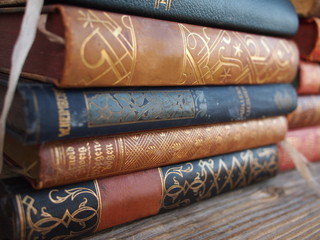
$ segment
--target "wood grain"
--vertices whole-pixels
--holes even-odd
[[[320,239],[320,197],[316,195],[315,191],[301,178],[298,172],[294,170],[289,172],[281,173],[276,177],[268,181],[257,184],[201,202],[179,209],[173,211],[112,228],[86,239],[98,240],[111,239]],[[320,175],[316,172],[320,172],[320,163],[312,164],[312,172],[320,183]]]

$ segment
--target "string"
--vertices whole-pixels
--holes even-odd
[[[308,166],[308,159],[302,154],[295,149],[288,141],[285,140],[279,143],[282,147],[288,154],[292,160],[296,168],[299,172],[301,176],[305,179],[316,192],[320,197],[320,186],[313,176]]]
[[[7,118],[13,99],[18,82],[21,71],[28,54],[35,39],[36,34],[37,30],[37,25],[40,15],[44,0],[28,0],[22,22],[20,32],[14,47],[11,59],[11,68],[9,76],[8,87],[6,92],[5,97],[3,108],[1,113],[0,122],[0,173],[2,172],[3,164],[3,155],[5,132],[6,122]]]

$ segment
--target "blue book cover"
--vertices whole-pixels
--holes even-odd
[[[8,118],[7,125],[8,132],[17,136],[25,142],[32,143],[63,139],[115,134],[121,133],[212,123],[225,122],[284,115],[294,110],[297,104],[297,95],[295,89],[289,84],[246,85],[230,86],[173,87],[133,88],[100,88],[78,89],[59,89],[49,84],[37,83],[25,83],[21,82],[18,86],[13,105]],[[6,88],[3,82],[0,91],[4,93]]]
[[[173,21],[232,30],[269,35],[280,36],[293,36],[296,32],[298,28],[298,16],[290,0],[261,0],[257,1],[249,0],[221,0],[217,1],[209,0],[126,0],[70,0],[66,1],[56,0],[47,0],[48,3],[59,3],[76,5],[84,7],[130,14]]]

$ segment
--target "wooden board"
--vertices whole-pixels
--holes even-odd
[[[312,188],[301,177],[297,171],[289,171],[291,172],[282,173],[270,180],[229,193],[179,209],[166,213],[136,221],[132,223],[123,225],[106,230],[86,239],[98,240],[111,239],[229,239],[320,239],[320,198]],[[320,163],[312,164],[312,171],[319,183],[320,181]]]

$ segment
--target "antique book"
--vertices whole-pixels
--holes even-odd
[[[302,96],[298,96],[298,101],[297,108],[292,112],[287,115],[289,129],[300,128],[304,127],[320,125],[320,95],[300,95]]]
[[[299,95],[312,94],[319,94],[320,92],[320,67],[319,63],[314,62],[300,61],[299,66],[298,76],[296,78],[294,84],[296,87],[297,92]]]
[[[298,46],[301,58],[310,61],[319,62],[320,60],[320,30],[319,32],[320,24],[320,19],[313,17],[315,18],[310,18],[306,19],[302,18],[300,19],[300,23],[298,31],[294,38],[293,38],[297,45]]]
[[[23,69],[24,75],[43,81],[52,82],[61,87],[91,87],[114,86],[157,86],[202,85],[251,84],[290,82],[295,78],[299,56],[297,48],[292,40],[221,29],[193,25],[102,11],[70,6],[57,5],[45,7],[40,23],[39,32]],[[10,67],[10,61],[11,50],[19,30],[22,13],[0,9],[0,31],[4,37],[0,38],[0,70],[8,72]]]
[[[307,18],[310,17],[320,17],[320,1],[318,0],[291,0],[292,3],[296,11],[299,15],[299,16]]]
[[[7,130],[27,143],[34,143],[71,138],[95,136],[164,128],[243,120],[282,115],[286,114],[294,110],[297,104],[297,96],[294,88],[289,84],[248,85],[183,87],[123,88],[66,89],[58,89],[50,84],[36,83],[21,83],[18,86],[15,99],[7,123]],[[5,87],[0,80],[0,95],[4,96]]]
[[[262,119],[194,126],[132,133],[126,134],[56,141],[43,143],[39,145],[25,145],[9,135],[5,140],[4,152],[8,164],[26,177],[37,189],[82,181],[157,167],[216,155],[276,143],[284,139],[287,129],[287,122],[284,116]]]
[[[180,1],[174,0],[137,0],[133,1],[121,0],[106,0],[102,1],[98,0],[48,0],[44,3],[58,3],[76,5],[85,7],[143,16],[148,17],[187,23],[205,26],[221,28],[268,35],[287,36],[292,36],[296,33],[298,26],[298,19],[294,8],[289,0],[261,0],[253,2],[249,0],[224,0],[220,1],[200,0],[195,1],[189,0]],[[0,6],[8,6],[21,5],[26,0],[1,0]],[[246,20],[250,17],[250,21]]]
[[[320,161],[320,148],[319,150],[320,142],[320,126],[313,127],[308,127],[297,129],[289,130],[287,134],[285,139],[302,154],[311,162],[315,162]],[[279,170],[284,171],[289,170],[295,168],[294,163],[291,158],[285,150],[279,144]]]
[[[32,189],[29,184],[19,179],[0,180],[0,214],[1,234],[8,239],[67,239],[72,238],[76,239],[113,226],[188,205],[217,195],[228,191],[264,180],[276,175],[278,168],[278,154],[275,144],[254,149],[250,149],[223,155],[138,172],[129,174],[89,181],[71,185],[37,191]]]

